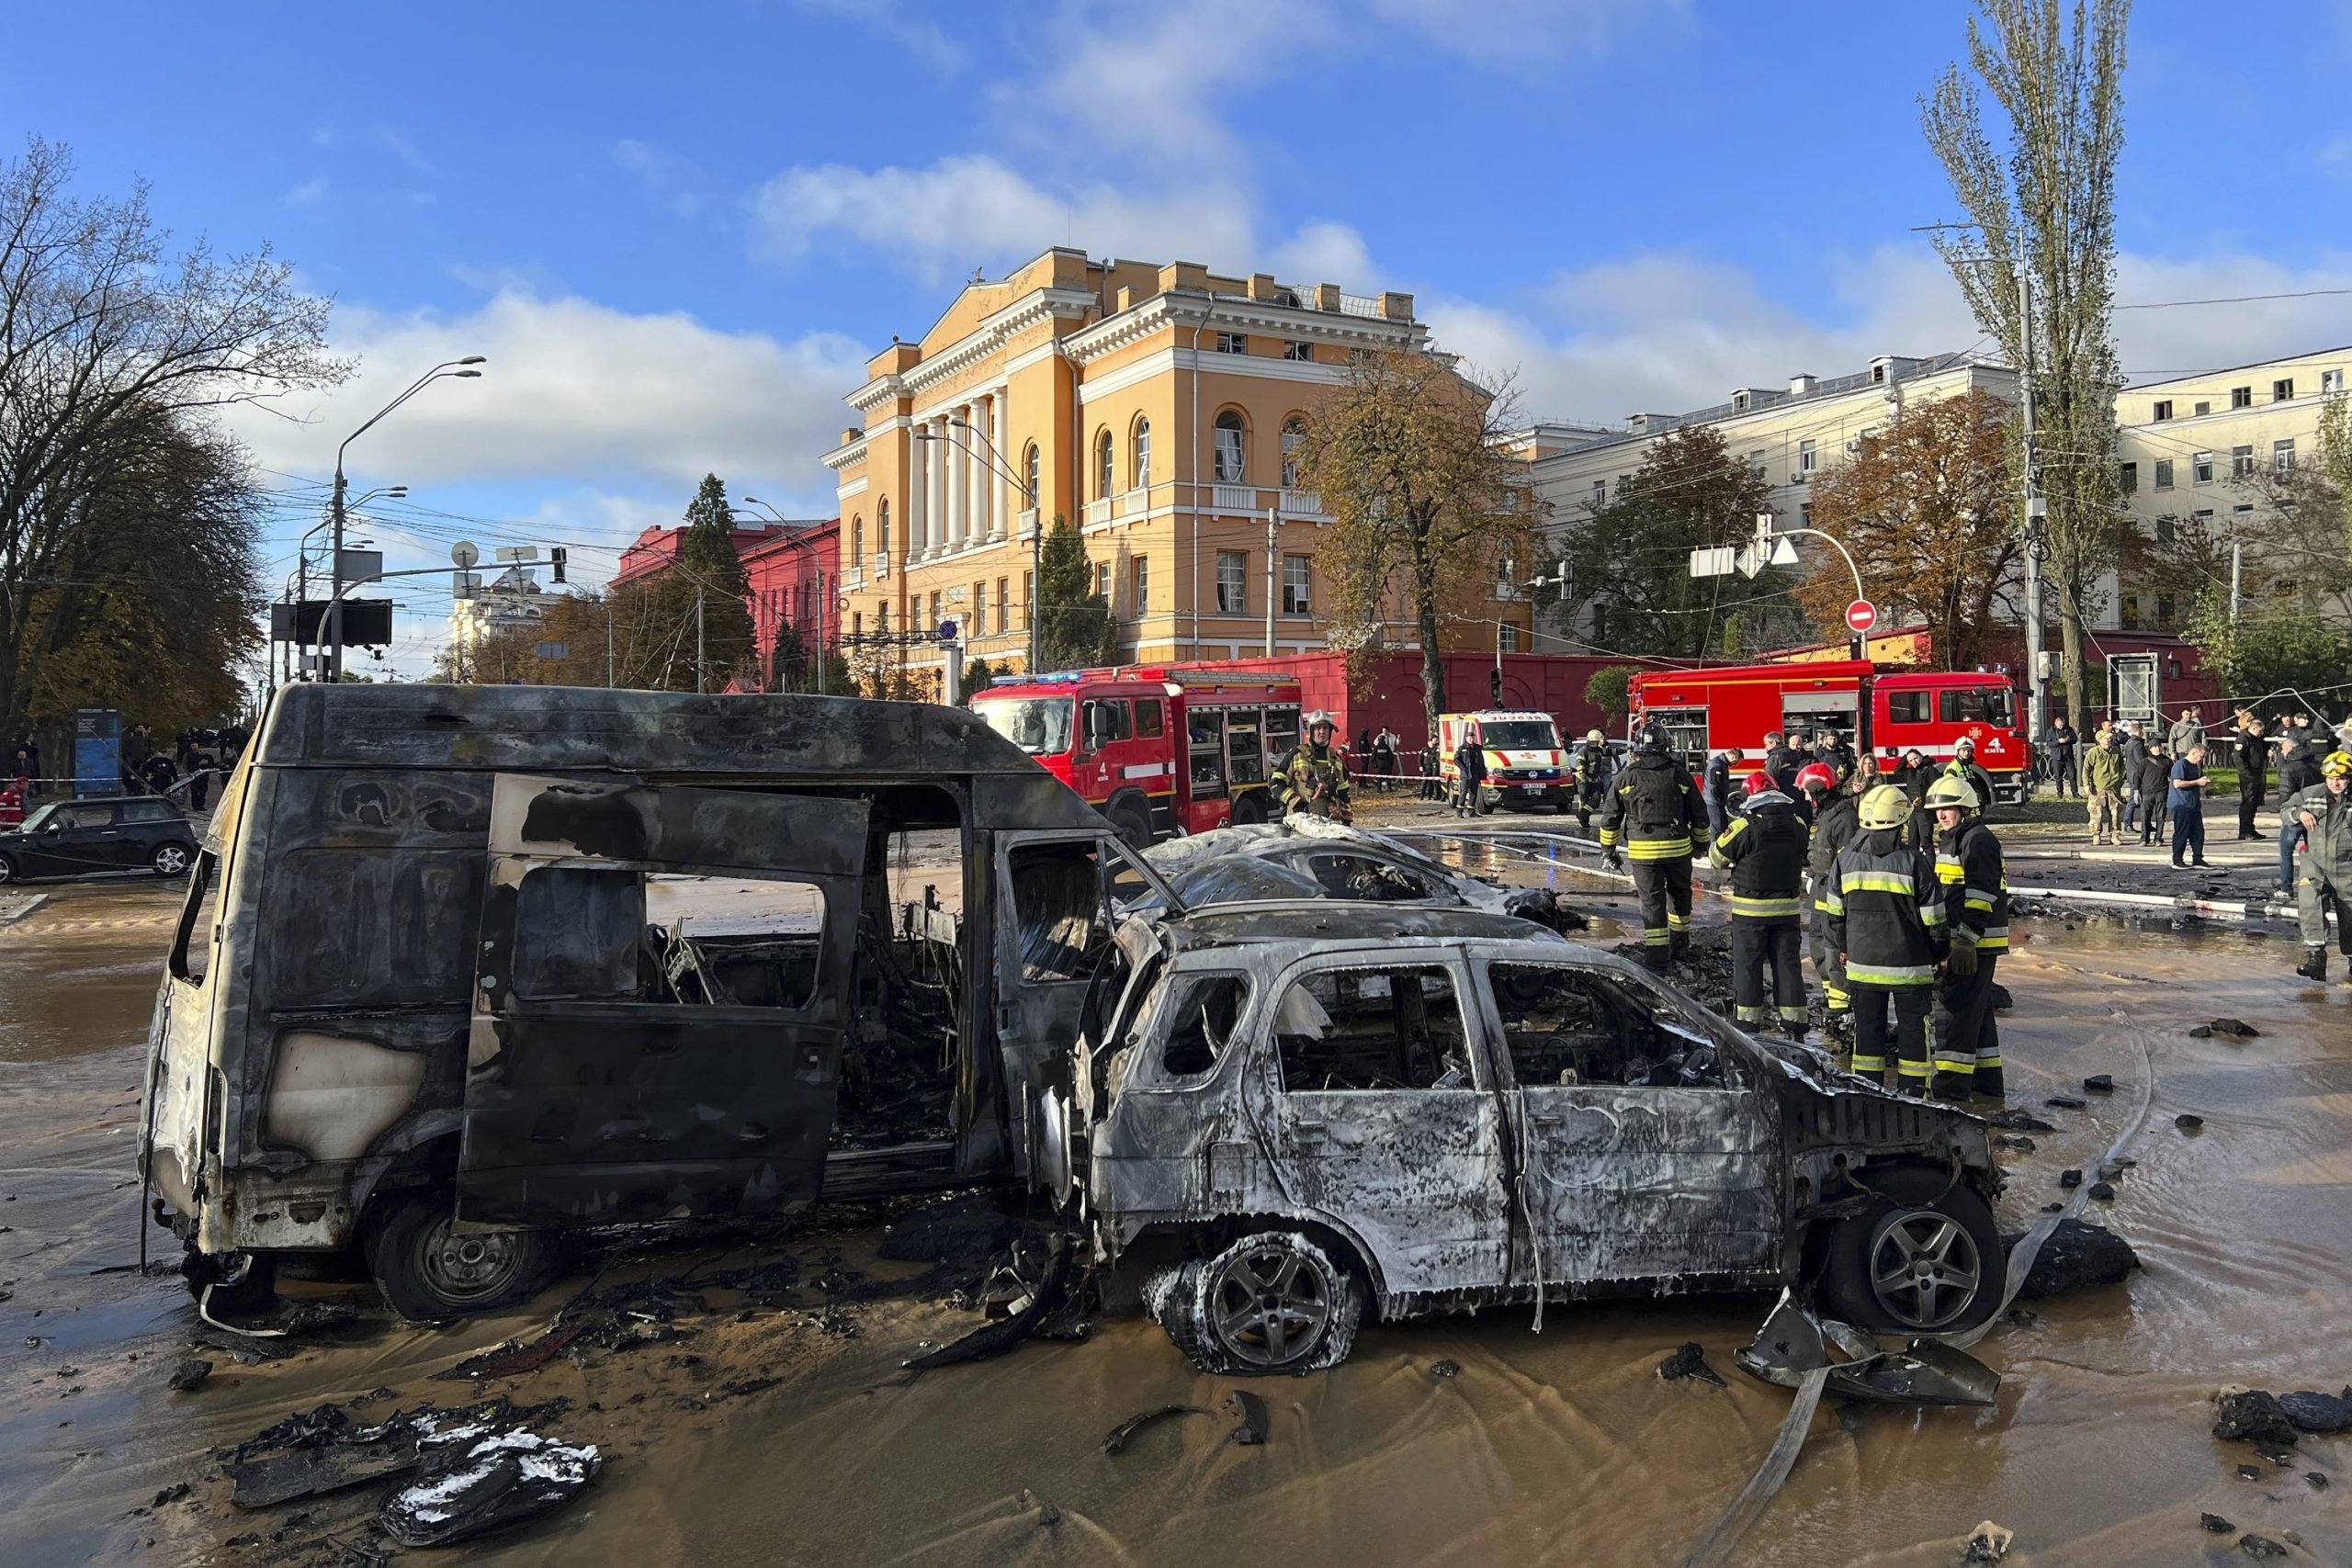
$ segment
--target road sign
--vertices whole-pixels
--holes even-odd
[[[937,639],[944,644],[952,643],[956,640],[959,628],[957,623],[953,620],[944,620],[939,625],[936,631]]]
[[[1849,630],[1857,634],[1868,634],[1876,624],[1877,613],[1873,604],[1866,600],[1856,600],[1848,606],[1845,618]]]

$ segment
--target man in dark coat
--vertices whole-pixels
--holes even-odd
[[[2235,748],[2238,773],[2238,829],[2235,838],[2240,840],[2267,839],[2255,826],[2266,796],[2267,773],[2270,760],[2270,747],[2262,720],[2249,716],[2241,720]]]

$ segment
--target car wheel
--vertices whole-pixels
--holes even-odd
[[[1359,1280],[1303,1233],[1270,1231],[1243,1236],[1210,1258],[1189,1260],[1154,1277],[1146,1289],[1146,1304],[1190,1361],[1201,1371],[1217,1375],[1298,1374],[1336,1365],[1348,1355],[1363,1312],[1363,1292]]]
[[[371,1233],[367,1250],[368,1269],[387,1303],[403,1317],[414,1321],[440,1321],[490,1311],[536,1293],[560,1270],[562,1248],[548,1232],[521,1229],[460,1234],[457,1232],[454,1196],[444,1190],[399,1198]]]
[[[1142,802],[1131,796],[1112,804],[1108,816],[1122,839],[1131,847],[1140,849],[1149,846],[1153,840],[1153,831],[1148,809]]]
[[[1231,823],[1238,825],[1252,825],[1263,823],[1266,819],[1263,791],[1250,790],[1236,797],[1231,807]]]
[[[1861,1327],[1887,1333],[1950,1333],[1970,1328],[1988,1319],[2003,1297],[2006,1258],[1988,1201],[1963,1180],[1951,1182],[1942,1172],[1905,1167],[1865,1179],[1882,1196],[1859,1213],[1844,1219],[1831,1235],[1819,1293],[1825,1311]]]
[[[18,880],[18,874],[13,862],[4,854],[0,854],[0,886],[11,885]]]
[[[158,876],[172,877],[183,875],[187,872],[192,859],[189,850],[182,844],[171,843],[156,847],[151,857],[151,866]]]

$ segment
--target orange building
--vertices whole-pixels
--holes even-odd
[[[1037,531],[1060,514],[1079,525],[1128,660],[1146,662],[1257,657],[1326,648],[1317,549],[1329,520],[1288,460],[1306,412],[1361,353],[1428,348],[1409,295],[1349,296],[1336,285],[1286,286],[1266,274],[1224,277],[1198,265],[1096,261],[1057,247],[996,282],[971,282],[919,343],[895,342],[869,363],[869,379],[846,400],[864,418],[823,460],[835,473],[842,532],[840,626],[851,637],[958,626],[965,657],[1027,668]],[[945,657],[932,641],[892,651],[912,676],[935,684]],[[1392,647],[1412,641],[1408,625],[1382,628]]]

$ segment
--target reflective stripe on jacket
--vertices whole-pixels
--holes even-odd
[[[2008,898],[2002,846],[1996,836],[1980,820],[1971,820],[1939,837],[1936,870],[1944,898],[1952,942],[1974,946],[1981,952],[2005,952],[2008,945]]]
[[[1908,847],[1899,829],[1865,831],[1836,857],[1824,902],[1831,944],[1844,953],[1848,984],[1923,987],[1934,983],[1936,965],[1947,947],[1943,933],[1945,911],[1933,862],[1924,852]]]
[[[1751,797],[1744,808],[1711,843],[1708,857],[1712,864],[1732,870],[1730,908],[1735,918],[1798,919],[1802,915],[1802,883],[1808,834],[1792,801],[1775,791]]]

